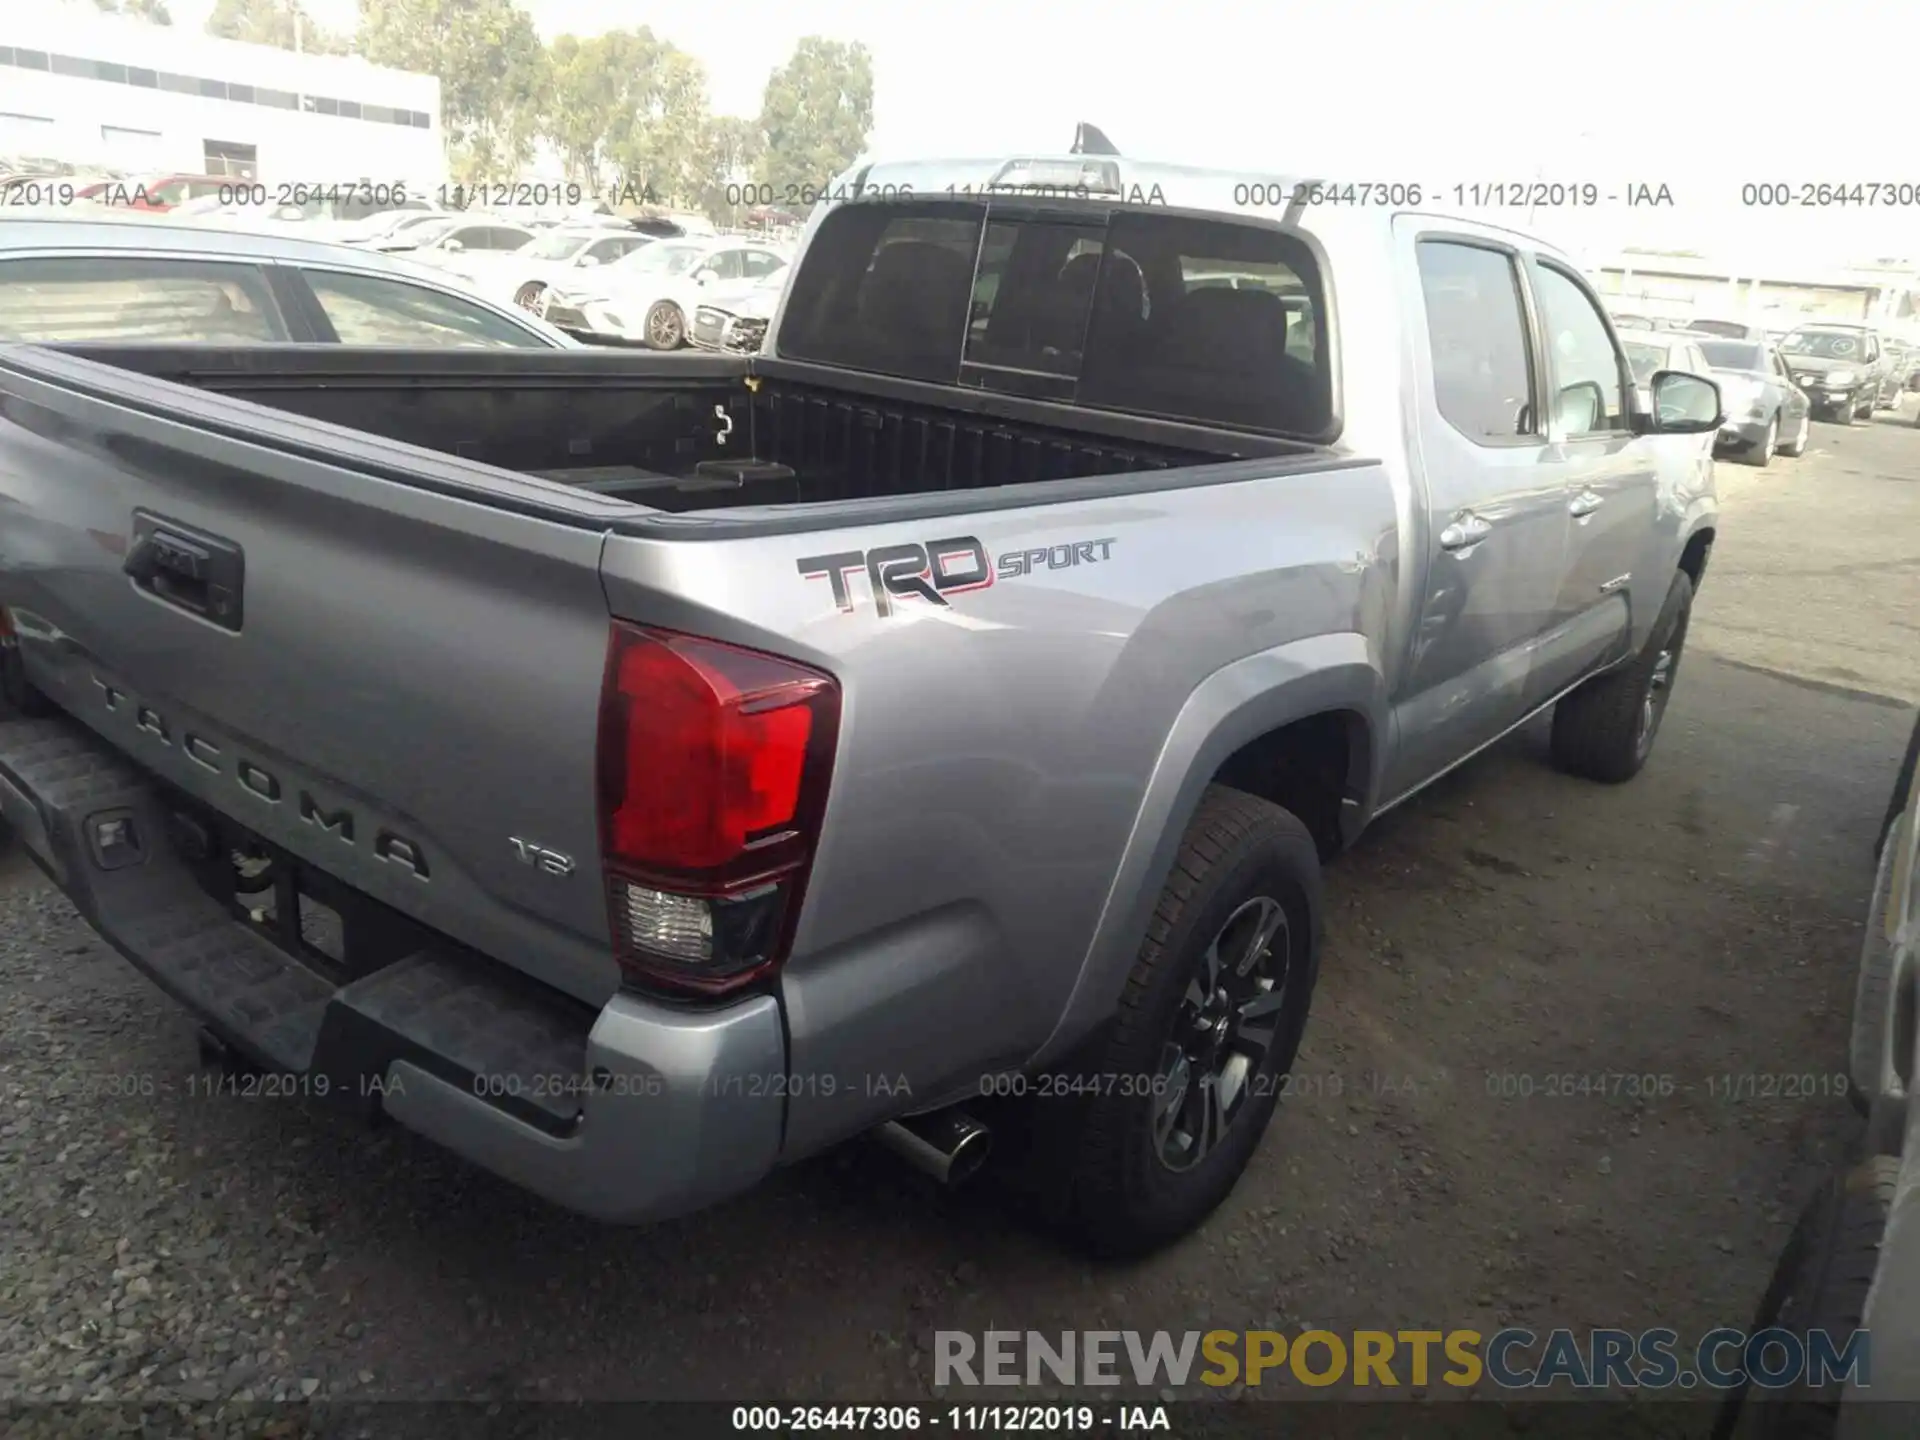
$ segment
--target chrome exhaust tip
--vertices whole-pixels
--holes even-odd
[[[879,1140],[903,1159],[947,1186],[961,1184],[980,1170],[991,1152],[991,1130],[957,1108],[886,1122],[874,1132]]]

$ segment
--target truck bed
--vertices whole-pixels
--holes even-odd
[[[1137,473],[1311,452],[1312,447],[1277,439],[758,358],[592,351],[528,352],[266,347],[74,345],[65,352],[137,373],[660,510],[672,512],[873,499]]]

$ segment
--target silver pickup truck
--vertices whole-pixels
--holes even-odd
[[[1599,782],[1633,777],[1657,735],[1714,533],[1712,382],[1664,371],[1638,391],[1601,304],[1565,257],[1519,233],[1444,215],[1323,203],[1291,181],[1078,157],[861,166],[820,208],[760,356],[83,346],[0,350],[0,570],[9,693],[32,717],[0,726],[0,810],[84,918],[244,1062],[378,1112],[567,1207],[615,1222],[671,1216],[739,1192],[778,1166],[871,1130],[949,1177],[975,1168],[989,1138],[1044,1214],[1097,1252],[1140,1252],[1193,1228],[1232,1188],[1268,1123],[1307,1020],[1322,927],[1320,866],[1377,815],[1551,705],[1558,760]]]

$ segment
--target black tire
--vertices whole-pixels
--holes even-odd
[[[1644,648],[1631,662],[1592,679],[1561,699],[1554,710],[1550,748],[1556,763],[1568,772],[1605,783],[1621,783],[1636,776],[1650,755],[1676,679],[1687,632],[1693,594],[1692,582],[1685,572],[1677,571]]]
[[[1858,1114],[1869,1115],[1879,1086],[1882,1059],[1893,997],[1895,955],[1885,935],[1885,914],[1891,895],[1893,866],[1900,847],[1899,826],[1905,821],[1902,814],[1883,832],[1877,849],[1878,867],[1859,959],[1849,1041],[1849,1099]]]
[[[1916,771],[1920,769],[1920,718],[1917,718],[1897,773],[1894,787],[1881,828],[1881,839],[1876,848],[1876,859],[1884,848],[1895,821],[1906,808],[1916,780]]]
[[[1850,427],[1855,426],[1859,417],[1855,408],[1850,405],[1843,408],[1835,417],[1838,423],[1843,426]]]
[[[1781,445],[1778,451],[1780,455],[1790,458],[1799,458],[1804,455],[1811,433],[1811,411],[1802,418],[1799,434],[1791,445]]]
[[[1803,1212],[1779,1260],[1752,1326],[1753,1331],[1779,1326],[1803,1338],[1810,1332],[1821,1329],[1839,1343],[1861,1326],[1898,1180],[1899,1161],[1880,1155],[1828,1181]],[[1830,1382],[1817,1387],[1802,1383],[1787,1389],[1755,1392],[1744,1388],[1728,1393],[1712,1435],[1718,1440],[1831,1440],[1838,1430],[1843,1386]]]
[[[547,288],[543,281],[529,281],[520,286],[514,296],[515,305],[535,315],[542,314],[540,301]]]
[[[1777,413],[1769,419],[1767,429],[1761,441],[1752,447],[1740,457],[1746,464],[1758,468],[1766,468],[1778,451],[1779,417]]]
[[[648,312],[643,327],[643,343],[649,348],[662,351],[678,350],[684,344],[686,337],[685,319],[679,308],[670,301],[655,302]]]
[[[1032,1160],[1047,1214],[1079,1246],[1101,1257],[1138,1256],[1154,1250],[1195,1229],[1234,1187],[1266,1129],[1304,1031],[1319,961],[1322,900],[1319,854],[1309,829],[1290,813],[1244,792],[1210,786],[1188,829],[1121,998],[1117,1015],[1065,1072],[1095,1082],[1070,1091],[1071,1101],[1041,1099]],[[1206,1033],[1190,1023],[1191,996],[1200,990],[1209,951],[1251,907],[1276,902],[1286,924],[1273,938],[1271,959],[1253,969],[1276,968],[1268,994],[1282,993],[1268,1046],[1237,1087],[1218,1140],[1181,1169],[1162,1155],[1184,1132],[1158,1123],[1176,1094],[1196,1095],[1202,1112],[1211,1116],[1222,1087],[1158,1087],[1178,1039]]]

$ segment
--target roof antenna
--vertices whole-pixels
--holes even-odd
[[[1087,122],[1081,122],[1077,125],[1074,141],[1069,153],[1113,156],[1117,157],[1121,154],[1111,140],[1097,127]]]

